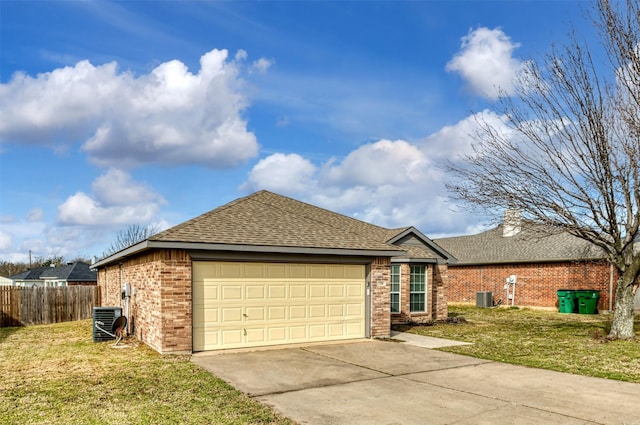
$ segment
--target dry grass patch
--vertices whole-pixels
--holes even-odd
[[[425,335],[469,342],[474,345],[445,348],[442,350],[497,361],[590,376],[640,383],[640,338],[636,337],[634,341],[607,341],[605,337],[610,326],[611,316],[606,314],[592,315],[562,314],[554,311],[512,308],[494,308],[488,309],[457,305],[449,305],[449,315],[453,317],[463,317],[467,320],[456,323],[440,323],[430,326],[416,326],[403,331]],[[636,320],[636,329],[640,329],[640,320]]]
[[[0,424],[121,424],[293,424],[289,420],[251,399],[192,363],[189,356],[162,356],[145,345],[134,340],[125,341],[126,348],[113,348],[113,342],[92,343],[91,321],[85,321],[18,328],[0,328]]]

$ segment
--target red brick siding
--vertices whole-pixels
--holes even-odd
[[[448,301],[453,302],[469,302],[475,304],[476,292],[483,291],[489,291],[493,292],[495,302],[503,298],[503,304],[507,302],[506,291],[504,287],[506,279],[511,275],[516,275],[517,281],[515,292],[515,306],[558,307],[557,289],[587,289],[600,291],[600,297],[598,303],[598,310],[605,310],[609,308],[609,295],[610,267],[607,262],[598,262],[584,261],[582,262],[534,263],[499,265],[449,265],[449,280]],[[617,275],[614,270],[613,282],[615,286]]]
[[[435,319],[442,319],[447,317],[447,291],[448,279],[447,264],[441,264],[435,265],[431,264],[427,265],[425,270],[427,282],[426,292],[427,296],[426,305],[426,312],[420,313],[410,313],[410,263],[404,263],[400,265],[400,280],[401,284],[400,295],[400,313],[394,313],[392,317],[393,323],[405,323],[413,321],[417,322],[424,321],[431,321]]]
[[[371,286],[371,324],[370,329],[371,337],[388,337],[390,334],[391,318],[390,311],[390,259],[385,257],[381,257],[375,259],[371,264],[370,276]]]
[[[156,251],[126,260],[120,265],[111,266],[98,270],[98,282],[102,290],[102,306],[120,306],[124,309],[124,302],[120,297],[122,282],[128,282],[137,293],[130,298],[129,320],[136,336],[159,352],[172,352],[191,351],[192,347],[191,290],[191,260],[185,252],[177,250]]]

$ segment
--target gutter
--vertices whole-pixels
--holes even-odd
[[[400,255],[405,255],[408,253],[401,249],[377,250],[338,248],[289,247],[281,246],[242,245],[228,244],[159,241],[145,240],[99,261],[92,266],[95,268],[99,268],[123,259],[130,256],[152,249],[178,249],[188,251],[218,251],[256,253],[285,254],[324,255],[356,256],[379,257],[392,257]]]

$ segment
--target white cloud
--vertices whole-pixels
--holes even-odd
[[[0,229],[0,251],[3,251],[8,249],[12,246],[13,242],[11,235],[7,233]]]
[[[101,165],[122,167],[150,163],[175,164],[198,164],[213,168],[233,167],[257,155],[258,147],[255,135],[249,131],[242,114],[247,105],[242,89],[241,70],[238,61],[227,61],[228,51],[215,49],[200,57],[200,71],[192,74],[182,62],[174,60],[160,64],[148,74],[136,76],[129,72],[118,72],[116,62],[97,66],[85,61],[33,77],[18,73],[8,83],[0,85],[0,97],[13,100],[0,105],[0,138],[5,142],[68,145],[84,139],[83,147],[92,161]],[[238,52],[238,60],[247,55]]]
[[[297,154],[287,154],[277,153],[259,161],[250,172],[247,180],[240,189],[250,191],[261,189],[266,189],[275,192],[293,194],[306,192],[311,187],[315,186],[314,177],[318,169],[308,160]]]
[[[480,27],[474,30],[470,30],[468,34],[462,38],[461,50],[446,66],[446,71],[459,73],[466,82],[473,93],[493,99],[499,98],[501,89],[507,95],[513,94],[517,73],[522,70],[526,63],[512,57],[513,51],[519,47],[519,43],[513,43],[510,38],[499,28],[491,29],[484,27]]]
[[[420,151],[418,147],[401,140],[393,141],[381,140],[375,143],[363,145],[351,153],[339,164],[332,162],[327,163],[323,170],[323,179],[331,184],[339,182],[355,186],[361,185],[370,186],[376,186],[388,184],[399,185],[412,181],[417,181],[421,179],[423,174],[428,168],[427,159]]]
[[[447,157],[455,157],[454,152],[462,145],[471,143],[467,140],[461,141],[448,145],[441,139],[445,136],[436,134],[421,143],[412,143],[402,140],[382,140],[361,146],[350,153],[342,160],[333,159],[317,166],[310,161],[296,154],[285,155],[280,153],[274,154],[258,162],[250,172],[247,181],[241,188],[247,191],[265,189],[286,195],[372,223],[392,228],[414,225],[428,234],[443,235],[455,233],[478,219],[454,214],[447,198],[444,183],[447,177],[440,168],[437,160]],[[448,133],[464,139],[464,128],[469,127],[473,121],[469,119],[452,126]],[[437,151],[438,155],[431,155]]]
[[[249,69],[249,72],[254,72],[260,74],[265,74],[270,67],[274,64],[274,60],[269,60],[265,58],[260,58],[252,63]]]
[[[62,225],[100,226],[104,227],[125,226],[131,224],[146,224],[155,219],[160,207],[165,201],[162,197],[144,184],[133,182],[128,174],[120,170],[111,169],[95,180],[93,184],[94,197],[90,196],[83,192],[78,192],[68,198],[58,208],[58,222]]]

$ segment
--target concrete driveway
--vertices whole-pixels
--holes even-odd
[[[406,343],[365,340],[356,342],[227,354],[198,354],[193,356],[193,361],[260,402],[271,406],[284,415],[302,424],[368,424],[616,424],[623,425],[640,424],[640,384],[626,383],[498,363],[433,350]]]

